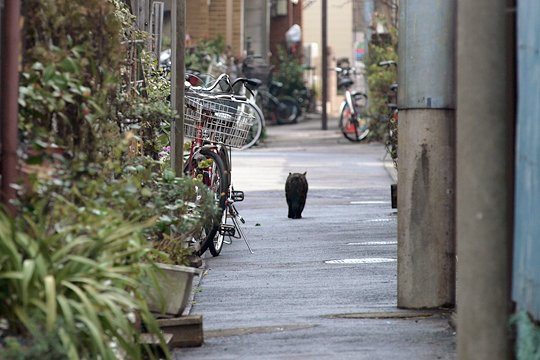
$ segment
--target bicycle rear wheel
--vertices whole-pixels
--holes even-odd
[[[202,182],[207,185],[214,194],[218,213],[204,228],[200,236],[200,247],[197,253],[200,256],[210,248],[212,255],[217,256],[221,250],[223,243],[217,244],[219,237],[220,222],[225,211],[228,188],[229,187],[228,178],[223,161],[217,153],[210,149],[202,149],[199,153],[205,157],[197,160],[192,169],[189,175],[193,177],[200,177],[202,174]],[[209,164],[202,164],[206,160],[211,160]]]
[[[277,104],[276,113],[277,120],[278,124],[282,125],[287,124],[292,124],[297,122],[301,111],[300,106],[297,101],[293,98],[288,96],[283,96],[278,98],[279,103]]]
[[[358,142],[364,140],[367,136],[369,132],[369,120],[366,114],[361,113],[352,111],[347,103],[345,104],[342,110],[340,115],[339,126],[342,133],[347,140],[354,142]]]

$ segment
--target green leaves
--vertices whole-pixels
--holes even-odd
[[[128,319],[128,314],[135,312],[144,313],[150,327],[157,328],[139,291],[143,275],[151,271],[149,264],[145,264],[150,247],[141,235],[146,224],[127,223],[115,212],[96,214],[84,211],[65,221],[64,225],[52,233],[46,220],[25,226],[26,234],[16,229],[23,228],[22,220],[14,223],[4,213],[0,213],[0,235],[0,250],[10,249],[19,256],[14,257],[0,256],[0,317],[8,321],[10,331],[8,335],[23,336],[30,334],[36,339],[44,334],[59,334],[57,339],[70,358],[96,358],[111,359],[115,358],[109,343],[114,342],[131,358],[136,359],[141,357],[139,345],[135,341],[137,330]],[[59,202],[55,205],[73,208],[73,204]]]

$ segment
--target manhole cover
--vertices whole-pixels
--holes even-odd
[[[370,241],[368,242],[359,242],[347,243],[347,245],[363,246],[380,245],[396,245],[397,243],[397,241]]]
[[[329,260],[325,261],[325,263],[330,264],[370,264],[385,263],[394,262],[398,261],[396,259],[386,258],[360,258],[356,259],[345,259]]]
[[[362,205],[379,204],[388,204],[391,202],[385,201],[350,201],[350,204],[353,205]]]

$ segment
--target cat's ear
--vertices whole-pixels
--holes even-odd
[[[289,177],[291,174],[291,172],[289,172]]]
[[[306,170],[306,173],[305,171],[303,175],[306,176],[307,172]]]

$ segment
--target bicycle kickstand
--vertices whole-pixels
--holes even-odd
[[[245,224],[245,220],[243,218],[238,212],[235,206],[231,205],[234,211],[232,214],[232,219],[235,226],[240,236],[245,242],[247,247],[251,254],[255,253],[253,252],[248,240],[243,231],[243,230],[240,225],[239,221],[243,224]]]

